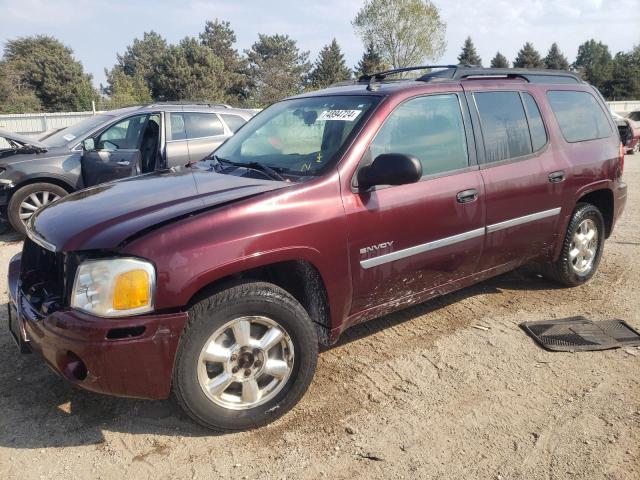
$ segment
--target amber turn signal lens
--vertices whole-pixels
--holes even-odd
[[[150,298],[149,292],[150,290],[150,281],[148,273],[144,270],[139,269],[129,271],[121,274],[116,277],[113,295],[113,310],[128,310],[143,307],[149,304]]]

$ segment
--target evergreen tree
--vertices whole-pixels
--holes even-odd
[[[91,76],[84,73],[82,64],[73,58],[73,51],[54,38],[49,36],[40,35],[7,41],[4,51],[4,65],[5,75],[11,75],[26,94],[25,87],[32,92],[22,99],[33,105],[33,96],[37,98],[45,111],[84,110],[91,108],[91,101],[97,99],[97,93],[91,82]]]
[[[613,66],[612,57],[608,47],[604,44],[591,39],[579,46],[577,56],[573,66],[578,71],[585,80],[599,89],[606,96],[611,94],[609,86],[612,80]]]
[[[524,46],[520,49],[516,58],[513,63],[514,68],[545,68],[545,65],[539,53],[533,46],[530,42],[526,42]]]
[[[133,77],[139,74],[143,78],[154,98],[159,97],[158,87],[156,83],[159,63],[167,52],[169,47],[166,40],[156,32],[150,31],[143,34],[142,40],[136,38],[131,45],[127,46],[125,53],[121,55],[117,54],[117,63],[112,70],[116,69],[121,70],[127,75]],[[111,94],[111,85],[110,84],[105,88],[106,94]]]
[[[155,81],[156,91],[154,95],[157,100],[172,101],[198,101],[225,102],[227,98],[224,88],[224,78],[225,74],[223,61],[212,52],[210,48],[200,42],[196,38],[186,37],[177,45],[170,45],[157,67],[157,77]]]
[[[110,97],[107,103],[107,108],[119,108],[124,106],[140,104],[146,104],[152,101],[151,93],[142,75],[138,73],[133,76],[129,76],[120,69],[114,69],[110,72],[106,72],[110,88]]]
[[[612,78],[609,90],[608,95],[611,100],[628,100],[640,98],[640,45],[636,45],[629,53],[622,52],[618,52],[613,59]]]
[[[242,58],[234,46],[236,42],[236,35],[229,22],[216,19],[214,22],[207,21],[205,25],[205,30],[199,36],[202,43],[211,49],[214,54],[222,60],[226,74],[224,87],[231,101],[235,100],[242,101],[246,93],[246,89],[248,82],[246,60]]]
[[[373,43],[369,42],[361,59],[353,70],[357,78],[358,77],[386,70],[387,68],[378,52],[377,52]]]
[[[490,63],[491,68],[509,68],[509,62],[507,58],[498,51],[491,61],[491,65]]]
[[[544,62],[547,69],[558,70],[568,70],[570,66],[568,60],[562,53],[559,49],[558,45],[554,42],[551,46],[546,57],[544,58]]]
[[[344,60],[344,56],[335,38],[334,38],[331,43],[323,47],[309,76],[309,82],[311,87],[316,89],[325,88],[334,83],[347,80],[351,77],[351,71],[347,66]]]
[[[463,65],[482,66],[482,61],[476,50],[474,45],[470,36],[468,36],[465,41],[461,52],[458,57],[458,64]]]
[[[306,84],[311,66],[308,60],[309,52],[300,52],[296,42],[287,35],[274,34],[276,35],[259,34],[259,38],[246,53],[249,66],[250,98],[255,106],[266,106],[287,96],[302,92]]]

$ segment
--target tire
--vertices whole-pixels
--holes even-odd
[[[38,210],[31,210],[24,205],[28,204],[38,209],[51,203],[52,201],[65,196],[68,194],[67,190],[57,185],[45,182],[30,184],[20,188],[12,195],[7,208],[7,215],[9,222],[14,229],[21,234],[25,234],[26,230],[25,222],[29,220],[23,216],[30,212],[32,214]],[[42,205],[38,206],[38,202]]]
[[[189,320],[181,339],[173,372],[173,393],[185,412],[199,424],[219,432],[246,430],[270,423],[286,413],[301,399],[311,382],[316,368],[318,352],[318,340],[315,328],[305,309],[287,292],[273,284],[260,282],[248,282],[231,287],[197,303],[189,311]],[[264,339],[277,330],[282,334],[282,340],[264,350],[257,347],[258,343],[268,343]],[[241,322],[250,323],[250,338],[242,333]],[[277,365],[278,377],[267,374],[268,366],[272,369]],[[207,352],[216,352],[213,362],[206,361]],[[231,376],[231,382],[219,393],[215,385],[225,385]],[[255,390],[251,385],[260,390],[259,396],[251,394]],[[289,367],[285,376],[284,363]],[[245,398],[245,387],[249,393]],[[242,342],[244,336],[249,342]],[[243,344],[253,345],[246,348]]]
[[[596,272],[603,252],[605,231],[603,218],[600,210],[591,204],[579,203],[574,211],[568,226],[560,255],[557,261],[540,265],[538,270],[542,275],[567,287],[573,287],[581,285],[589,281]],[[593,254],[589,261],[584,264],[572,253],[581,248],[576,248],[575,236],[582,233],[577,230],[585,225],[592,226],[597,233],[597,239],[588,243],[593,245]]]

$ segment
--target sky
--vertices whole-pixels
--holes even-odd
[[[363,46],[350,24],[365,0],[266,0],[10,0],[0,0],[0,46],[17,37],[39,34],[52,35],[73,49],[76,58],[82,62],[86,71],[92,74],[95,86],[105,82],[104,68],[111,68],[116,61],[116,54],[124,51],[134,38],[141,38],[144,31],[154,30],[173,43],[187,36],[196,36],[204,27],[205,22],[216,18],[229,21],[237,36],[237,48],[241,51],[250,47],[260,33],[289,35],[297,41],[301,49],[309,51],[312,62],[322,47],[335,37],[342,48],[348,65],[354,67],[362,54]],[[627,51],[640,42],[640,0],[433,0],[447,26],[447,49],[438,63],[455,63],[465,38],[470,34],[485,66],[499,49],[511,62],[525,42],[530,40],[543,57],[554,40],[572,62],[575,57],[579,44],[591,38],[604,42],[612,52]]]

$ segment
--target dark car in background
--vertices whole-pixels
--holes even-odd
[[[39,209],[71,192],[101,183],[201,160],[221,144],[253,116],[256,111],[222,106],[191,104],[154,104],[145,106],[130,107],[98,114],[38,140],[0,130],[0,205],[0,216],[8,220],[16,231],[25,232],[25,222]]]

